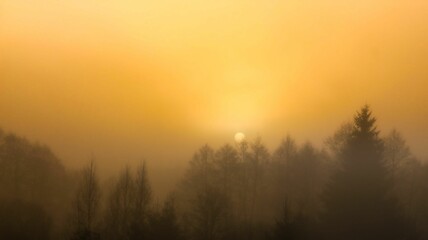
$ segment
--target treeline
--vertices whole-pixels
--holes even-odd
[[[162,206],[157,205],[152,202],[152,195],[149,183],[145,164],[143,164],[134,172],[128,167],[124,169],[116,180],[110,187],[104,201],[101,201],[101,191],[95,167],[92,161],[81,173],[75,197],[73,202],[71,222],[68,237],[72,239],[169,239],[183,239],[183,233],[179,226],[174,203],[174,199],[170,198],[166,200]]]
[[[415,158],[404,140],[396,130],[381,137],[369,107],[365,106],[356,113],[352,122],[344,125],[318,149],[309,143],[299,144],[290,136],[286,137],[272,153],[260,139],[225,145],[215,150],[206,144],[196,152],[180,182],[164,202],[154,201],[147,168],[144,163],[134,169],[125,166],[114,180],[101,184],[93,159],[78,173],[67,171],[47,147],[33,144],[22,138],[0,132],[0,239],[187,239],[191,240],[264,239],[270,240],[281,239],[428,239],[428,166]]]
[[[62,228],[66,223],[64,218],[69,204],[69,200],[73,193],[71,178],[64,167],[56,156],[46,146],[31,143],[25,139],[11,134],[7,134],[0,130],[0,239],[49,239],[53,236],[58,236]]]

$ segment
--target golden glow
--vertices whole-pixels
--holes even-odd
[[[235,134],[234,138],[237,143],[242,143],[245,139],[246,137],[244,133],[240,132],[239,132]]]
[[[428,137],[427,79],[428,37],[428,1],[407,0],[351,1],[336,0],[328,1],[274,1],[222,0],[213,1],[179,0],[148,1],[28,0],[3,0],[0,4],[0,126],[47,143],[68,159],[80,159],[92,152],[106,158],[122,157],[127,154],[138,158],[142,151],[150,157],[157,158],[155,149],[167,146],[182,153],[183,158],[200,143],[212,138],[215,143],[223,142],[239,130],[250,136],[260,135],[272,145],[288,132],[320,143],[363,104],[370,103],[385,130],[395,127],[403,131],[417,152],[428,155],[424,147],[417,144]],[[177,156],[172,152],[166,157]]]

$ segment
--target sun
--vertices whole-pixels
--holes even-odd
[[[241,132],[237,132],[234,136],[235,141],[238,143],[240,143],[244,141],[246,137],[244,133]]]

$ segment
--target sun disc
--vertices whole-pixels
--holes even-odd
[[[235,141],[238,143],[240,143],[244,141],[245,139],[245,134],[241,132],[237,132],[234,137]]]

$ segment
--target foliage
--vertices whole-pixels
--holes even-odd
[[[346,139],[345,143],[339,150],[339,155],[340,167],[334,174],[325,192],[325,203],[326,211],[323,220],[329,236],[335,239],[403,239],[405,236],[404,223],[401,214],[401,210],[396,200],[392,194],[393,185],[389,171],[383,159],[384,147],[384,142],[380,139],[378,131],[375,124],[376,120],[372,115],[368,106],[364,106],[357,114],[354,119],[353,129]]]

